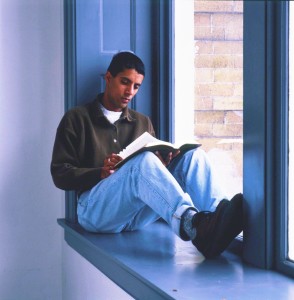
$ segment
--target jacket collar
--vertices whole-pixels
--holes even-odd
[[[101,118],[105,119],[105,117],[99,105],[97,104],[102,103],[103,92],[100,94],[99,94],[93,102],[91,106],[91,113],[94,113],[93,117],[98,121],[99,120],[101,120]],[[128,120],[126,121],[132,122],[136,120],[131,114],[130,112],[131,110],[127,107],[123,109],[121,119]],[[93,104],[93,108],[92,106]]]

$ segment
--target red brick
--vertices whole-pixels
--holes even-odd
[[[210,84],[196,84],[195,87],[196,91],[196,95],[203,96],[232,96],[234,91],[234,85],[231,83],[221,84],[217,83],[214,83]]]
[[[234,1],[206,1],[208,0],[202,1],[197,0],[195,1],[194,2],[194,11],[205,12],[232,12],[234,9]]]
[[[194,39],[197,40],[224,40],[225,38],[225,32],[224,28],[220,28],[214,27],[213,28],[209,27],[194,27]]]
[[[243,55],[239,55],[241,56],[235,56],[233,57],[234,63],[234,67],[237,68],[243,68]]]
[[[220,14],[219,13],[217,14],[213,14],[211,18],[211,22],[213,27],[220,27],[224,28],[237,27],[243,28],[243,15],[241,14],[228,14],[224,13]]]
[[[212,54],[214,53],[213,42],[211,41],[201,41],[197,40],[196,42],[195,40],[195,54]]]
[[[195,13],[194,16],[194,26],[201,27],[211,27],[211,14],[203,13]]]
[[[213,128],[212,124],[195,124],[194,131],[194,135],[198,137],[201,136],[212,136],[213,134]]]
[[[195,97],[194,100],[194,109],[197,110],[212,110],[213,108],[213,102],[211,97]]]
[[[243,110],[243,98],[241,97],[213,97],[213,105],[214,109],[219,110]]]
[[[217,137],[241,137],[243,134],[243,126],[240,124],[213,124],[213,135]]]
[[[227,111],[225,115],[225,123],[228,124],[243,124],[243,111]]]
[[[195,117],[195,123],[198,124],[223,124],[225,119],[225,115],[223,111],[196,111],[194,115]]]
[[[214,70],[214,81],[217,82],[232,82],[237,83],[235,82],[242,83],[243,83],[243,69],[222,68],[221,68]]]
[[[236,12],[243,13],[243,2],[245,1],[234,1],[234,6],[233,11]]]
[[[195,71],[195,82],[198,83],[210,83],[214,82],[214,74],[213,69],[209,68],[197,68]]]
[[[228,27],[230,28],[225,28],[225,40],[232,41],[243,41],[243,27]]]
[[[241,41],[213,41],[213,45],[212,45],[214,53],[217,54],[223,54],[238,55],[243,55],[243,42]]]
[[[232,56],[230,55],[196,55],[195,58],[195,67],[198,68],[234,68],[236,63],[236,59]]]
[[[211,89],[213,96],[232,96],[233,94],[234,89],[234,85],[231,83],[226,83],[222,84],[216,83],[214,85],[213,83]]]
[[[197,137],[208,136],[212,136],[213,134],[213,128],[212,124],[195,124],[194,131],[194,135]]]
[[[243,83],[240,83],[236,84],[235,82],[234,92],[234,96],[243,96]]]

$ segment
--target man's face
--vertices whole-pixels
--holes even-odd
[[[103,99],[103,104],[105,108],[109,110],[118,112],[125,108],[135,95],[138,91],[143,81],[144,77],[143,75],[138,73],[135,69],[126,69],[119,73],[114,77],[108,71],[105,76],[106,82],[106,87]]]

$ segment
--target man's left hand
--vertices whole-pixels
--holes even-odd
[[[160,159],[164,166],[168,166],[173,158],[175,158],[180,152],[179,150],[175,152],[170,152],[164,157],[161,155],[159,151],[157,151],[155,152],[156,156]]]

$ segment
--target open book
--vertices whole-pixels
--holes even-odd
[[[194,141],[177,144],[175,144],[157,139],[147,132],[145,132],[120,152],[117,154],[124,159],[114,166],[117,168],[119,167],[131,158],[140,153],[144,151],[149,151],[153,152],[158,151],[163,157],[170,152],[175,152],[179,150],[183,153],[184,152],[201,146],[202,145]]]

